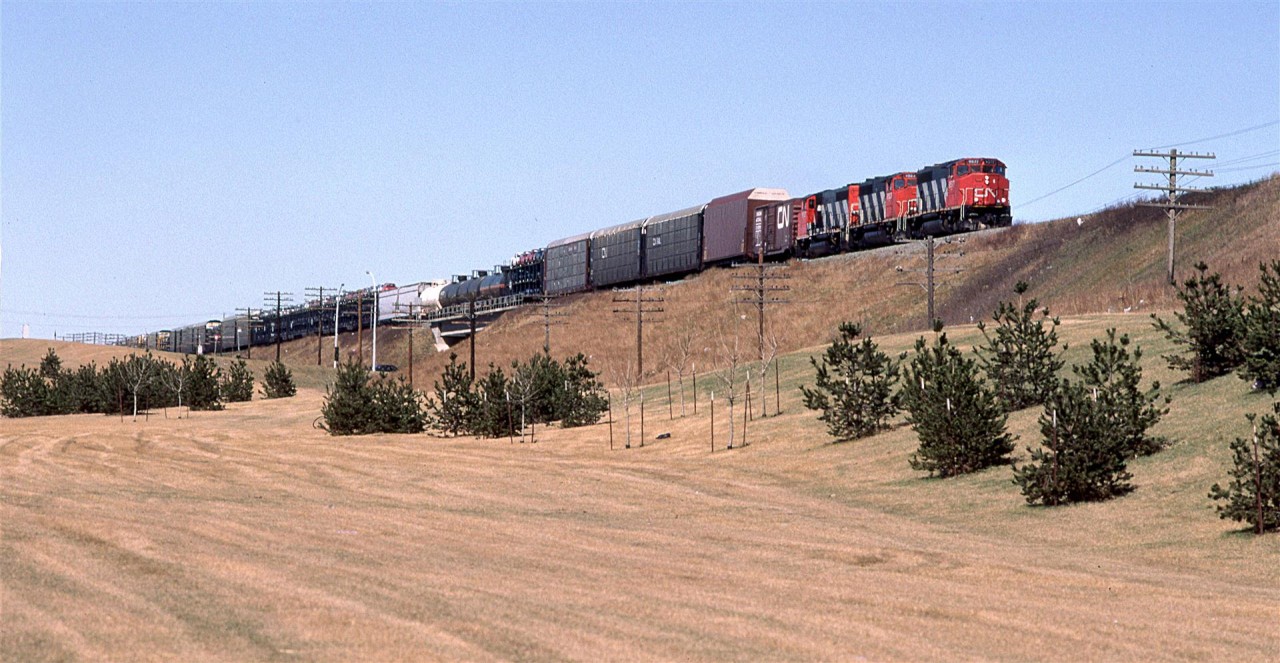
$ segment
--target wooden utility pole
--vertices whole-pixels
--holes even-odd
[[[612,301],[616,303],[634,304],[634,308],[615,308],[612,312],[627,315],[634,315],[636,324],[636,345],[637,385],[642,384],[644,375],[643,346],[643,328],[646,314],[660,313],[665,310],[660,307],[646,307],[646,304],[661,304],[666,300],[662,297],[644,297],[645,286],[639,285],[634,290],[634,299],[615,296]]]
[[[408,328],[408,368],[409,384],[412,389],[414,384],[413,375],[413,331],[416,326],[416,319],[414,316],[414,304],[408,304],[410,321]]]
[[[551,306],[551,296],[541,296],[541,306],[544,325],[544,354],[549,357],[550,355],[550,348],[551,326],[558,325],[564,324],[559,319],[567,316],[566,312],[554,310]]]
[[[634,309],[628,308],[613,309],[614,314],[635,315],[636,327],[636,363],[637,369],[635,381],[636,388],[640,390],[644,378],[643,337],[643,328],[646,314],[660,313],[665,310],[659,306],[646,306],[646,304],[661,304],[666,300],[662,297],[644,297],[645,285],[638,285],[634,290],[634,300],[626,297],[613,297],[613,303],[634,303]],[[644,445],[644,400],[642,390],[640,396],[640,446]]]
[[[305,288],[305,296],[309,298],[315,296],[317,302],[316,310],[317,358],[317,366],[322,366],[323,325],[325,317],[324,293],[326,288],[322,286],[317,287],[309,287]]]
[[[934,237],[931,235],[926,237],[924,241],[926,248],[926,264],[925,268],[908,269],[898,266],[894,269],[900,273],[909,272],[920,273],[924,275],[924,281],[910,281],[898,282],[894,285],[919,286],[927,292],[927,329],[933,329],[937,319],[935,301],[935,294],[938,280],[937,275],[939,271],[948,274],[961,273],[963,269],[953,268],[936,269],[935,263],[937,258],[953,257],[963,257],[963,251],[953,254],[946,254],[938,255],[935,249],[936,242]],[[958,238],[955,243],[965,243],[965,238]],[[942,242],[950,245],[953,241],[949,238]]]
[[[267,298],[263,305],[269,305],[273,296],[275,300],[276,315],[275,330],[275,338],[276,352],[275,361],[280,363],[281,355],[282,327],[282,314],[283,304],[287,303],[291,303],[293,294],[280,291],[263,293]]]
[[[1165,210],[1168,221],[1167,250],[1167,280],[1170,285],[1176,285],[1175,270],[1175,233],[1177,216],[1181,210],[1211,209],[1211,206],[1183,204],[1177,201],[1182,193],[1203,191],[1202,189],[1178,186],[1177,179],[1178,175],[1202,177],[1211,177],[1215,174],[1210,171],[1178,170],[1178,159],[1217,159],[1213,153],[1180,152],[1176,149],[1171,149],[1167,152],[1143,151],[1135,150],[1132,156],[1148,158],[1164,158],[1167,163],[1167,168],[1150,168],[1135,166],[1134,172],[1160,174],[1167,175],[1167,184],[1163,186],[1144,185],[1135,183],[1133,188],[1162,191],[1166,192],[1166,200],[1161,203],[1138,203],[1143,206],[1158,207]]]
[[[473,384],[475,380],[476,344],[477,323],[475,309],[476,296],[472,295],[468,300],[467,317],[469,325],[469,341],[470,359],[469,363],[470,379]]]
[[[766,342],[766,305],[771,303],[775,304],[786,303],[787,299],[770,295],[774,293],[788,291],[790,286],[774,284],[774,281],[789,279],[788,276],[775,273],[782,265],[767,265],[764,261],[764,250],[761,244],[756,244],[757,262],[754,266],[756,275],[735,275],[733,279],[754,281],[751,285],[743,285],[731,286],[731,291],[754,293],[750,296],[737,300],[740,303],[753,304],[757,310],[758,357],[761,365],[761,386],[767,369]]]

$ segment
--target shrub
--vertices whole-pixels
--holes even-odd
[[[507,436],[516,432],[513,415],[509,381],[501,367],[497,367],[491,363],[488,372],[477,386],[478,401],[476,405],[476,411],[470,427],[476,435],[494,438]]]
[[[564,386],[557,404],[557,417],[563,428],[569,428],[597,423],[609,408],[607,393],[602,382],[598,378],[599,374],[590,370],[587,357],[581,353],[565,360],[563,366]]]
[[[1247,416],[1254,429],[1250,439],[1237,438],[1231,445],[1234,463],[1230,472],[1231,480],[1226,489],[1216,483],[1211,487],[1210,498],[1226,503],[1217,505],[1217,512],[1221,518],[1249,523],[1259,535],[1268,530],[1280,530],[1280,420],[1280,402],[1273,406],[1273,414],[1264,415],[1260,421],[1253,413]]]
[[[374,407],[370,433],[396,433],[413,434],[423,432],[426,428],[428,419],[423,404],[421,394],[410,386],[404,378],[389,379],[384,376],[370,381],[371,400]]]
[[[277,361],[272,363],[265,372],[263,386],[263,396],[269,399],[291,397],[296,394],[296,388],[291,371],[282,363]]]
[[[360,435],[378,433],[419,433],[426,429],[427,415],[423,407],[421,395],[402,379],[390,380],[383,378],[373,379],[363,366],[350,362],[339,368],[335,384],[326,391],[326,400],[321,410],[326,429],[333,435]]]
[[[220,387],[224,402],[243,402],[250,401],[253,395],[254,379],[252,373],[244,359],[239,359],[231,364],[227,371],[220,381]]]
[[[222,374],[213,361],[204,355],[197,355],[190,363],[184,362],[182,369],[188,372],[186,379],[188,396],[188,407],[193,410],[224,410],[224,398],[229,401]],[[252,390],[252,378],[250,375],[248,385]],[[247,366],[243,369],[248,372]]]
[[[472,430],[473,422],[478,405],[478,399],[465,362],[459,364],[456,353],[451,353],[449,365],[445,367],[440,379],[433,383],[434,398],[428,402],[427,409],[434,428],[453,436],[467,434]]]
[[[856,323],[844,322],[839,325],[839,336],[827,349],[821,360],[811,357],[810,361],[816,372],[814,388],[800,386],[807,409],[822,411],[819,420],[826,423],[829,434],[839,442],[872,435],[888,427],[887,421],[900,410],[900,397],[895,391],[899,370],[898,364],[880,350],[870,337],[855,342],[863,330]]]
[[[0,414],[12,418],[57,415],[53,390],[47,379],[37,369],[18,368],[8,367],[0,378]]]
[[[1106,499],[1130,491],[1130,475],[1126,470],[1126,460],[1129,455],[1123,432],[1114,427],[1107,415],[1106,409],[1093,400],[1091,390],[1082,383],[1063,380],[1050,396],[1039,419],[1043,441],[1040,449],[1029,449],[1032,461],[1022,466],[1014,465],[1014,483],[1020,486],[1028,504],[1056,505],[1074,502]]]
[[[1084,387],[1092,390],[1091,397],[1101,411],[1100,415],[1120,440],[1126,456],[1150,455],[1165,447],[1168,440],[1147,435],[1147,430],[1158,422],[1168,409],[1155,404],[1159,401],[1160,382],[1154,382],[1150,388],[1144,391],[1140,387],[1142,372],[1140,362],[1142,355],[1141,348],[1136,346],[1129,352],[1130,340],[1126,334],[1117,338],[1115,328],[1106,330],[1106,341],[1091,340],[1092,359],[1085,366],[1073,366],[1073,370],[1080,378]],[[1166,396],[1164,404],[1170,402]]]
[[[1184,304],[1184,311],[1174,313],[1181,328],[1176,328],[1168,322],[1152,314],[1154,326],[1176,344],[1185,347],[1181,354],[1164,355],[1171,369],[1189,371],[1191,380],[1198,383],[1226,374],[1237,368],[1244,361],[1243,342],[1245,328],[1242,301],[1238,295],[1232,295],[1229,286],[1222,284],[1219,273],[1207,274],[1208,266],[1202,262],[1196,264],[1197,275],[1187,280],[1178,289],[1177,297]]]
[[[964,357],[960,351],[949,344],[945,334],[941,334],[933,346],[927,348],[924,338],[917,339],[914,356],[906,372],[901,398],[908,415],[907,419],[919,436],[920,446],[910,460],[912,468],[945,477],[976,471],[1005,462],[1013,448],[1012,439],[1006,430],[1007,417],[992,391],[981,379],[975,361]]]
[[[1280,388],[1280,261],[1273,261],[1268,265],[1260,265],[1261,275],[1258,296],[1249,298],[1244,317],[1244,337],[1242,343],[1243,365],[1240,371],[1241,377],[1251,382],[1258,388],[1273,392]]]
[[[322,408],[322,413],[326,428],[332,435],[357,435],[375,432],[376,428],[373,422],[375,412],[372,391],[368,385],[370,375],[362,366],[353,362],[348,362],[338,369],[335,384],[326,390],[326,400]]]
[[[1061,351],[1055,352],[1058,340],[1056,330],[1061,320],[1049,317],[1047,309],[1041,310],[1037,319],[1038,300],[1032,299],[1016,308],[1011,302],[1000,302],[992,318],[997,323],[993,334],[989,334],[985,322],[977,324],[986,341],[986,345],[976,349],[980,362],[993,385],[997,397],[1005,411],[1013,411],[1043,403],[1056,384],[1058,371],[1062,368]],[[1027,283],[1019,281],[1014,290],[1020,295],[1027,291]]]

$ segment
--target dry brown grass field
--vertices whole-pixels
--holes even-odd
[[[645,444],[625,449],[621,411],[611,426],[538,429],[536,442],[411,435],[336,439],[313,427],[332,372],[316,366],[314,339],[283,347],[302,390],[296,398],[235,404],[220,413],[154,412],[139,421],[95,415],[0,421],[0,660],[295,660],[350,661],[408,660],[1280,660],[1280,541],[1217,518],[1207,492],[1227,477],[1230,439],[1248,432],[1244,413],[1268,410],[1270,402],[1232,375],[1200,385],[1183,384],[1158,357],[1171,346],[1151,329],[1147,312],[1172,308],[1172,292],[1162,284],[1164,223],[1158,211],[1122,207],[1074,220],[977,233],[941,250],[959,253],[937,301],[952,340],[966,346],[982,338],[969,321],[984,319],[1020,278],[1063,320],[1068,362],[1083,359],[1089,340],[1116,326],[1142,344],[1147,379],[1161,380],[1175,400],[1154,433],[1173,439],[1171,449],[1130,463],[1135,492],[1113,501],[1049,509],[1026,506],[1007,466],[949,480],[926,479],[907,465],[918,440],[905,426],[856,443],[832,444],[814,415],[800,407],[797,386],[813,379],[808,361],[844,319],[862,321],[887,351],[907,351],[924,324],[924,298],[893,267],[920,268],[920,246],[910,245],[791,264],[789,300],[770,319],[780,346],[780,415],[769,384],[769,416],[748,421],[747,446],[725,451],[728,416],[722,396],[716,403],[715,452],[708,404],[718,337],[739,334],[749,355],[755,341],[752,309],[733,303],[736,270],[719,269],[656,289],[666,311],[648,328]],[[1216,210],[1188,215],[1181,224],[1180,265],[1204,258],[1230,282],[1253,288],[1258,261],[1275,257],[1280,240],[1280,177],[1208,196]],[[560,303],[572,316],[553,331],[552,354],[587,353],[596,369],[617,368],[634,353],[634,326],[611,312],[613,293],[590,293]],[[505,363],[541,349],[542,322],[533,311],[516,311],[478,337],[478,364]],[[667,343],[687,325],[697,332],[698,414],[668,406],[663,357]],[[72,366],[127,350],[2,339],[0,364],[35,364],[51,345]],[[415,337],[415,381],[426,388],[446,361],[421,333]],[[408,367],[406,331],[382,329],[378,360]],[[1036,410],[1011,416],[1020,460],[1037,441]],[[259,375],[273,352],[264,348],[252,362]]]
[[[672,418],[665,408],[665,384],[649,388],[645,446],[623,450],[620,422],[611,451],[607,424],[572,430],[539,429],[536,442],[403,435],[334,438],[312,427],[324,394],[313,386],[291,399],[234,404],[225,412],[131,420],[91,415],[0,421],[0,660],[1257,660],[1275,660],[1280,646],[1280,544],[1217,518],[1206,493],[1226,472],[1229,439],[1247,431],[1243,413],[1267,406],[1234,375],[1201,385],[1173,384],[1173,409],[1155,432],[1175,439],[1172,449],[1131,463],[1136,491],[1110,502],[1048,509],[1025,506],[1006,466],[955,480],[928,479],[908,468],[915,435],[903,426],[862,442],[831,444],[813,415],[800,408],[795,387],[811,375],[805,351],[782,358],[782,414],[749,421],[747,447],[725,451],[726,411],[717,403],[717,450],[712,453],[705,380],[697,415]],[[1063,321],[1069,361],[1081,358],[1088,340],[1113,325],[1140,338],[1148,377],[1175,383],[1156,355],[1168,348],[1143,315],[1084,315]],[[43,355],[47,341],[2,341],[0,363]],[[1036,439],[1034,410],[1011,417],[1021,458]],[[67,364],[98,359],[111,349],[59,345]],[[913,333],[879,337],[891,352],[909,348]],[[949,332],[961,345],[979,338],[975,328],[960,325]]]

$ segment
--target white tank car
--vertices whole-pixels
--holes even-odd
[[[435,311],[440,308],[439,300],[442,289],[449,284],[449,280],[445,279],[438,279],[419,283],[418,286],[418,296],[424,313]]]

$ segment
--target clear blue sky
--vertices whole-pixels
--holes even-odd
[[[133,333],[202,321],[261,303],[266,290],[369,285],[368,269],[384,282],[407,283],[485,268],[559,237],[681,208],[752,186],[782,187],[797,195],[962,156],[996,156],[1008,163],[1016,220],[1033,221],[1084,213],[1134,195],[1131,151],[1251,130],[1184,147],[1217,152],[1220,176],[1196,184],[1221,185],[1256,179],[1280,168],[1280,2],[673,3],[10,3],[0,5],[0,337],[16,337],[27,322],[34,337],[88,331]],[[1110,165],[1104,172],[1041,200],[1035,199]]]

